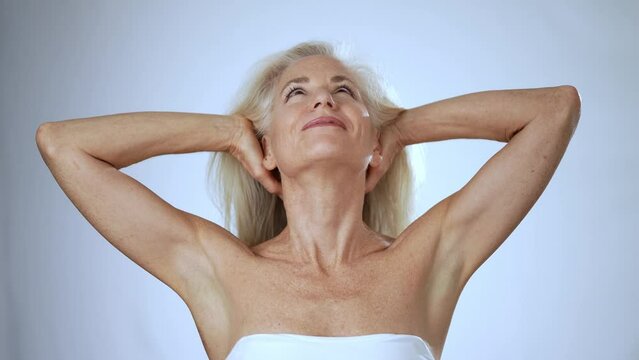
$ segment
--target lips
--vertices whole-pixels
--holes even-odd
[[[301,130],[305,130],[310,127],[331,124],[342,127],[342,128],[347,129],[342,121],[335,117],[329,116],[322,116],[317,118],[316,118],[307,123]]]

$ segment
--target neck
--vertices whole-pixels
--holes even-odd
[[[321,272],[331,271],[350,263],[366,254],[366,249],[370,249],[376,234],[363,222],[362,215],[365,193],[365,173],[353,173],[352,168],[324,168],[318,167],[304,172],[292,178],[282,176],[283,200],[287,216],[287,226],[278,237],[288,244],[294,261],[307,264]]]

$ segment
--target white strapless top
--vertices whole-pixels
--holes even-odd
[[[229,353],[226,360],[286,360],[290,359],[319,360],[355,360],[359,359],[374,360],[386,360],[390,359],[405,360],[435,360],[429,344],[424,340],[416,335],[384,333],[353,336],[340,336],[336,337],[304,335],[284,333],[276,334],[252,334],[240,338]]]

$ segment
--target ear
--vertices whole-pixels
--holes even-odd
[[[269,170],[274,170],[277,166],[271,149],[270,140],[267,135],[264,135],[261,141],[262,149],[264,156],[262,163],[265,168]]]
[[[371,159],[369,163],[370,167],[377,167],[382,161],[382,147],[380,141],[380,136],[381,132],[379,130],[375,129],[376,130],[376,134],[375,147],[373,150],[373,154],[371,155]]]

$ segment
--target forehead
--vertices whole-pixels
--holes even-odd
[[[280,77],[279,84],[283,84],[295,77],[306,76],[311,78],[316,77],[331,77],[335,75],[343,75],[351,77],[348,70],[340,61],[327,56],[319,55],[315,55],[311,56],[305,57],[287,67]]]

